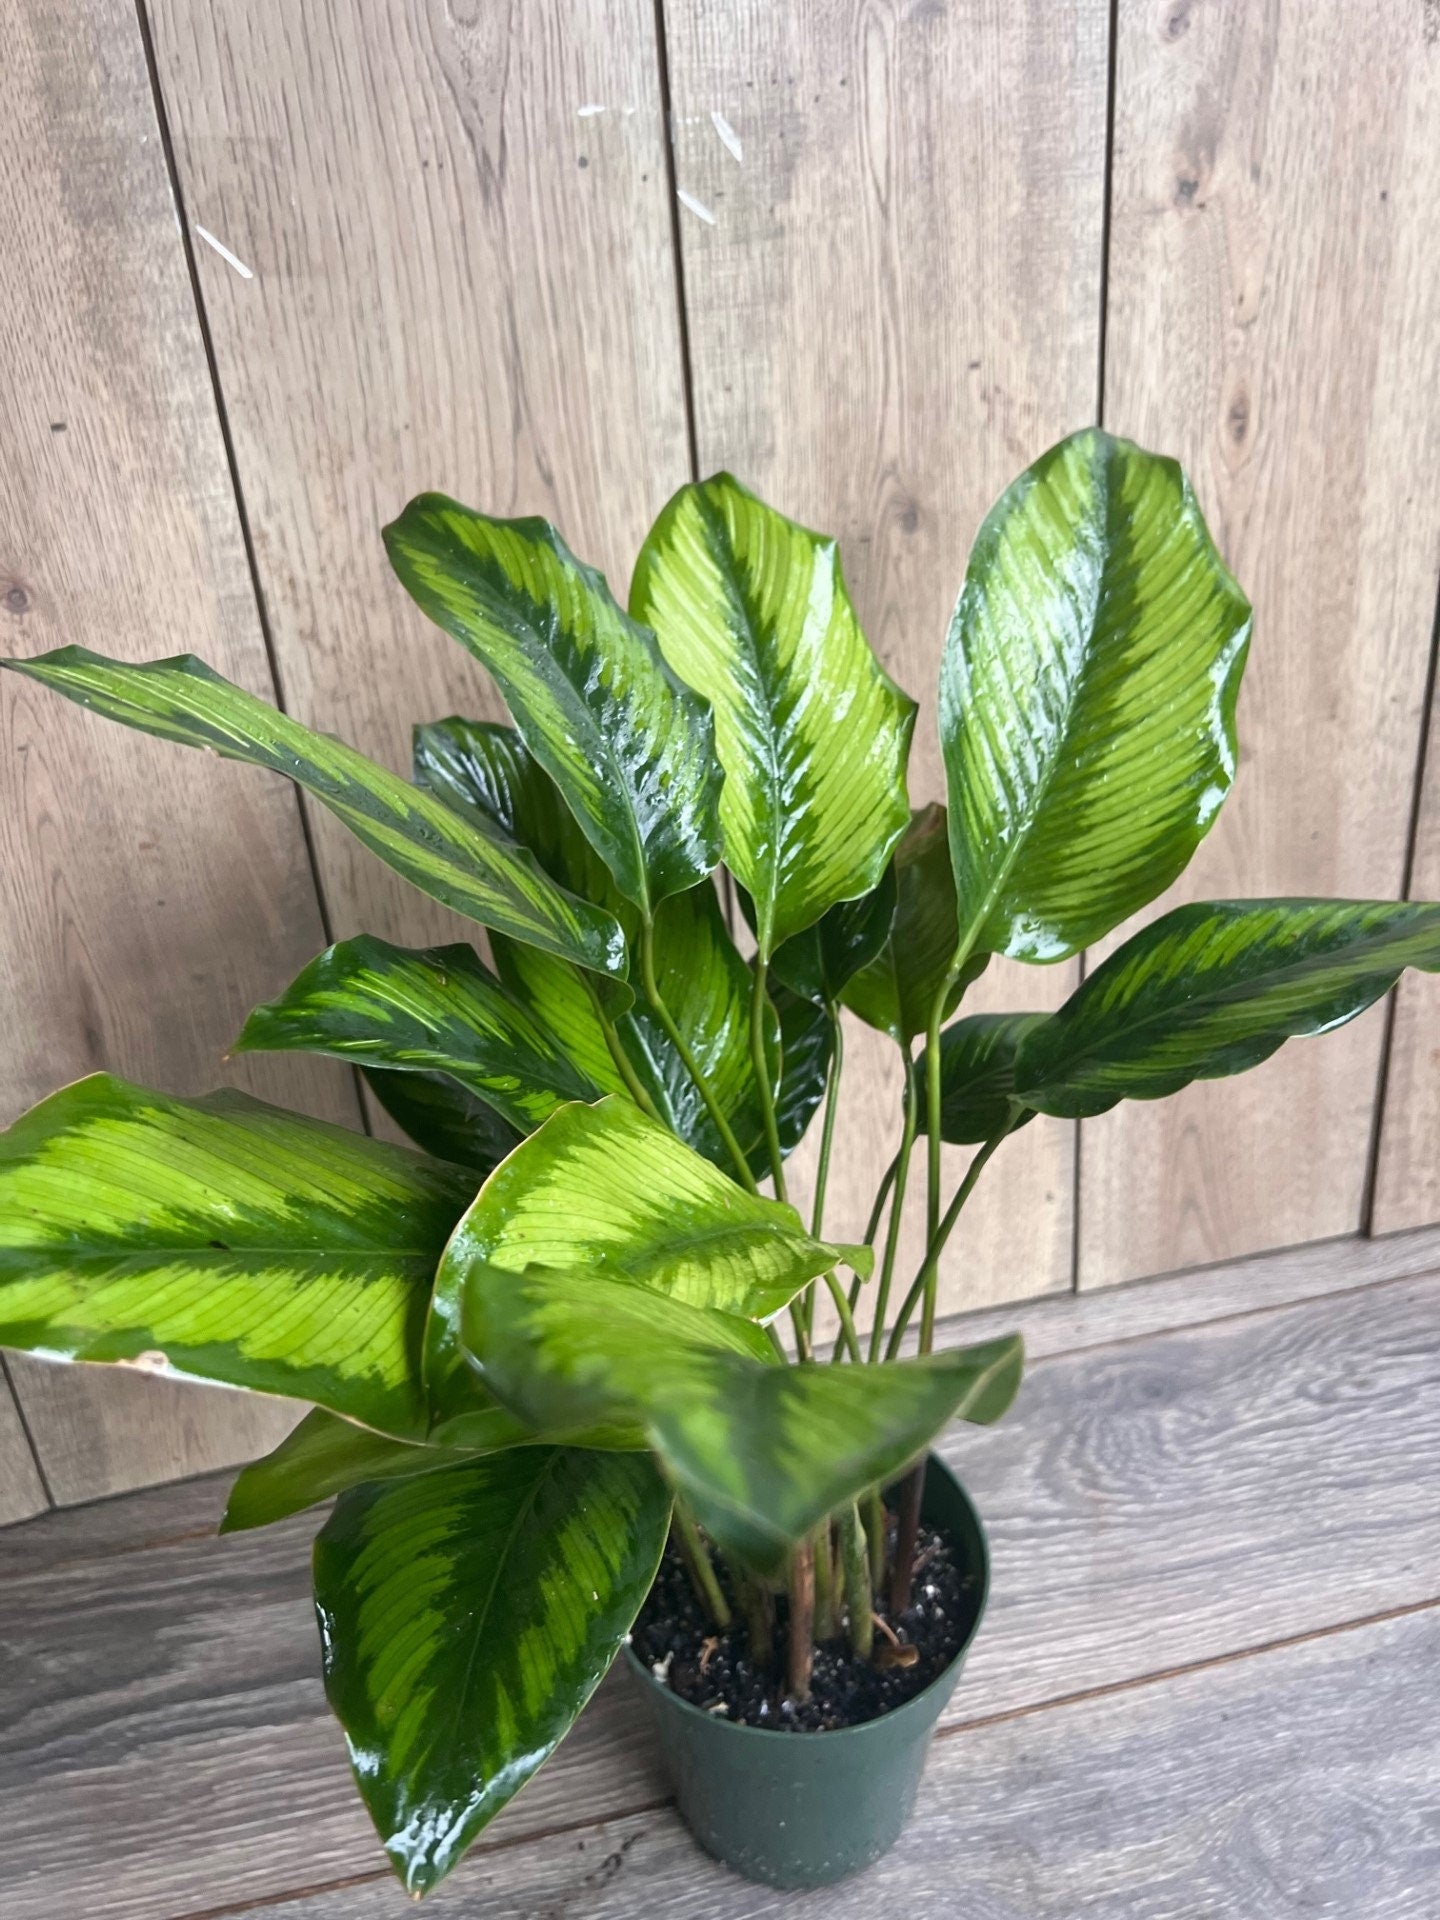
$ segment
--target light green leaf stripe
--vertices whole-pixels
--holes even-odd
[[[496,1170],[455,1232],[439,1266],[426,1335],[425,1375],[436,1407],[447,1414],[452,1384],[473,1376],[463,1361],[460,1322],[465,1280],[477,1268],[492,1267],[518,1273],[533,1265],[560,1270],[599,1266],[691,1304],[764,1320],[781,1310],[804,1284],[842,1261],[869,1272],[870,1249],[826,1245],[807,1235],[793,1207],[747,1192],[623,1097],[609,1096],[595,1106],[562,1107]]]
[[[301,1050],[387,1068],[443,1072],[486,1101],[515,1128],[528,1133],[562,1103],[599,1098],[600,1089],[577,1069],[528,1011],[495,980],[471,948],[462,944],[423,950],[404,949],[370,935],[338,943],[309,964],[279,999],[252,1010],[233,1052]]]
[[[477,1457],[472,1453],[391,1439],[315,1407],[271,1453],[245,1466],[234,1481],[219,1532],[228,1533],[270,1524],[316,1505],[352,1487],[434,1471]],[[496,1448],[530,1438],[511,1415],[497,1405],[491,1415]]]
[[[674,677],[649,633],[617,606],[602,575],[579,562],[544,519],[493,520],[439,494],[414,499],[383,534],[396,574],[423,610],[490,669],[531,752],[554,780],[572,813],[625,896],[649,915],[661,899],[695,885],[716,866],[721,849],[716,808],[721,778],[708,704]]]
[[[224,1090],[193,1101],[168,1097],[97,1074],[52,1095],[0,1136],[0,1344],[77,1360],[118,1361],[154,1356],[153,1365],[195,1378],[307,1399],[392,1436],[423,1439],[428,1425],[420,1382],[420,1347],[427,1301],[439,1253],[474,1189],[465,1172]]]
[[[1053,447],[1007,490],[980,528],[946,643],[940,681],[940,720],[949,792],[949,827],[964,952],[994,950],[1027,961],[1056,962],[1096,939],[1164,889],[1179,873],[1215,817],[1233,778],[1235,704],[1250,633],[1250,608],[1216,551],[1179,465],[1093,429]]]
[[[1269,1057],[1290,1037],[1327,1032],[1356,1016],[1390,989],[1407,966],[1440,972],[1440,904],[1281,899],[1199,903],[1178,908],[1135,935],[1095,971],[1057,1013],[1026,1031],[1014,1067],[1017,1093],[1030,1106],[1067,1117],[1104,1113],[1122,1098],[1158,1099],[1199,1078],[1216,1078],[1245,1070]]]
[[[431,1889],[559,1744],[609,1667],[652,1583],[669,1525],[670,1495],[646,1456],[527,1447],[449,1469],[344,1494],[315,1544],[315,1582],[327,1695],[345,1730],[357,1781],[395,1870],[412,1894]]]
[[[312,793],[376,854],[420,890],[465,916],[600,973],[623,975],[626,964],[623,934],[611,914],[560,890],[525,851],[456,812],[333,737],[317,734],[223,679],[192,655],[132,665],[68,646],[36,658],[0,662],[98,713],[144,732],[279,772]]]
[[[837,545],[787,520],[723,473],[680,490],[660,514],[637,560],[630,598],[631,613],[654,628],[670,665],[714,705],[717,750],[726,776],[719,803],[726,862],[755,902],[757,940],[765,957],[840,900],[858,898],[875,886],[908,819],[904,776],[916,706],[884,673],[863,636],[842,577]]]

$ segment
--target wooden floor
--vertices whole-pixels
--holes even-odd
[[[1080,1300],[1054,1299],[1003,1317],[1024,1328],[1034,1359],[1014,1415],[992,1433],[957,1432],[947,1448],[986,1513],[996,1560],[992,1609],[933,1751],[917,1817],[897,1851],[864,1876],[819,1896],[779,1896],[732,1877],[695,1850],[666,1801],[624,1686],[608,1682],[566,1746],[426,1907],[437,1919],[703,1920],[784,1913],[976,1920],[1332,1920],[1435,1920],[1440,1891],[1440,1230],[1375,1243],[1340,1243]],[[7,1920],[383,1920],[412,1910],[385,1870],[323,1705],[306,1583],[311,1518],[222,1542],[210,1537],[226,1483],[213,1478],[41,1517],[0,1532],[0,1911]]]

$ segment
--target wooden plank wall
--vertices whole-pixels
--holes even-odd
[[[621,590],[648,518],[688,473],[728,464],[789,512],[838,534],[861,613],[890,670],[925,702],[912,783],[918,801],[941,793],[932,699],[941,638],[975,525],[997,490],[1052,439],[1092,418],[1180,453],[1258,610],[1236,795],[1197,865],[1193,891],[1440,891],[1440,755],[1433,754],[1411,855],[1440,541],[1440,290],[1435,283],[1440,31],[1412,0],[1070,0],[835,0],[493,5],[321,0],[303,10],[225,0],[98,0],[78,15],[50,0],[0,0],[8,79],[0,171],[17,210],[0,298],[0,629],[17,651],[78,639],[138,657],[186,649],[399,767],[413,718],[499,711],[477,669],[414,613],[386,573],[377,528],[413,490],[435,484],[500,512],[547,512]],[[23,1016],[6,1027],[0,1118],[99,1063],[181,1089],[204,1084],[246,1004],[275,990],[332,929],[423,941],[458,928],[354,847],[327,816],[312,818],[313,869],[296,800],[276,783],[114,732],[11,683],[0,687],[6,914],[0,973]],[[945,1284],[950,1307],[1088,1286],[1362,1229],[1372,1180],[1376,1230],[1440,1219],[1440,999],[1425,981],[1400,997],[1379,1126],[1385,1011],[1234,1083],[1085,1125],[1035,1127],[1000,1157]],[[238,1459],[294,1417],[287,1408],[12,1359],[17,1404],[0,1381],[0,1516]],[[895,1134],[896,1069],[872,1036],[854,1033],[835,1226],[855,1226]],[[354,1089],[342,1074],[260,1062],[256,1090],[354,1122]],[[1077,972],[995,968],[982,1002],[1053,1005]],[[198,222],[234,251],[249,278],[193,237]]]

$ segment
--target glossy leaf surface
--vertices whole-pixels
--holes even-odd
[[[392,1439],[315,1408],[272,1452],[245,1466],[234,1481],[219,1531],[225,1533],[271,1524],[359,1485],[433,1471],[473,1457],[465,1453]],[[528,1437],[513,1416],[497,1407],[494,1418],[497,1446],[509,1445],[518,1437]]]
[[[777,1128],[782,1150],[786,1155],[798,1145],[825,1095],[833,1052],[833,1032],[826,1008],[781,987],[772,994],[779,1022],[779,1039],[782,1067],[776,1099]],[[758,1175],[769,1172],[768,1152],[757,1147],[752,1168]]]
[[[1407,966],[1440,971],[1440,904],[1283,899],[1202,903],[1177,908],[1134,936],[1096,970],[1058,1012],[1026,1033],[1016,1059],[1017,1090],[1027,1103],[1047,1112],[1081,1117],[1104,1112],[1124,1098],[1160,1098],[1193,1081],[1238,1073],[1268,1058],[1291,1036],[1322,1033],[1343,1024],[1386,994]]]
[[[310,792],[375,853],[420,890],[465,916],[600,973],[624,974],[624,937],[613,915],[560,889],[525,851],[500,834],[492,834],[338,740],[310,730],[220,677],[192,655],[132,665],[69,646],[33,659],[0,662],[98,713],[144,732],[280,772]]]
[[[307,966],[280,998],[253,1010],[233,1051],[301,1050],[390,1069],[441,1072],[489,1103],[513,1128],[527,1133],[567,1100],[595,1100],[600,1091],[465,944],[412,951],[368,935],[333,945]]]
[[[941,1034],[942,1089],[941,1138],[955,1144],[978,1144],[992,1138],[1006,1126],[1016,1088],[1016,1053],[1024,1036],[1048,1022],[1045,1013],[975,1014],[954,1023]],[[916,1068],[923,1084],[925,1071],[923,1054]],[[919,1122],[922,1133],[927,1130],[923,1102]]]
[[[697,1355],[738,1354],[761,1366],[781,1364],[765,1332],[750,1319],[682,1299],[596,1268],[560,1272],[532,1266],[520,1274],[476,1264],[467,1275],[461,1306],[461,1342],[483,1369],[486,1381],[520,1420],[553,1436],[592,1446],[639,1449],[648,1445],[645,1419],[655,1381],[664,1380],[666,1393],[679,1391],[682,1375]],[[704,1390],[704,1371],[695,1371],[697,1389]]]
[[[834,1003],[852,978],[879,957],[889,935],[898,899],[894,861],[890,862],[876,887],[856,900],[837,903],[811,927],[785,941],[774,953],[770,967],[771,974],[796,994],[818,1002]],[[753,903],[742,888],[740,901],[753,930]]]
[[[955,888],[947,838],[945,808],[933,805],[917,812],[894,856],[896,902],[887,937],[876,958],[853,976],[840,994],[844,1004],[866,1022],[902,1044],[926,1030],[936,998],[944,988],[959,941]],[[988,962],[987,952],[973,954],[947,993],[942,1018],[949,1013]]]
[[[627,898],[649,914],[662,899],[699,883],[719,862],[720,840],[717,807],[721,778],[709,706],[670,672],[650,632],[629,618],[613,598],[602,575],[577,561],[548,521],[490,519],[436,493],[416,498],[383,533],[391,563],[422,610],[477,657],[493,674],[532,755],[552,777],[572,814]]]
[[[1179,465],[1096,430],[1085,430],[1048,451],[1007,490],[980,529],[947,639],[940,681],[940,724],[947,771],[950,833],[965,948],[1054,962],[1091,943],[1164,889],[1183,868],[1221,806],[1235,769],[1234,710],[1250,632],[1250,608],[1217,553]]]
[[[443,1878],[478,1834],[552,1753],[607,1670],[650,1587],[666,1537],[671,1497],[646,1455],[523,1447],[448,1469],[343,1494],[315,1546],[315,1580],[327,1695],[344,1728],[359,1787],[397,1873],[409,1891],[421,1894]]]
[[[368,1067],[360,1069],[383,1109],[419,1147],[428,1153],[478,1173],[483,1178],[517,1145],[522,1135],[502,1119],[494,1108],[443,1074]]]
[[[595,1272],[555,1273],[533,1268],[518,1277],[477,1269],[465,1293],[463,1336],[500,1394],[528,1420],[589,1433],[616,1446],[649,1442],[717,1545],[766,1572],[778,1571],[786,1552],[842,1503],[900,1471],[952,1416],[992,1421],[1008,1408],[1021,1376],[1022,1347],[1014,1337],[940,1355],[867,1367],[788,1366],[766,1349],[757,1328],[731,1314],[704,1309]]]
[[[137,1360],[199,1379],[306,1399],[393,1436],[422,1439],[429,1423],[419,1380],[425,1306],[442,1247],[473,1192],[473,1179],[461,1170],[226,1091],[189,1101],[156,1094],[106,1075],[94,1075],[52,1095],[0,1136],[0,1344],[78,1360]]]
[[[631,590],[631,612],[654,629],[670,665],[714,705],[717,750],[726,775],[719,806],[727,865],[754,898],[759,944],[767,955],[838,902],[863,895],[876,885],[908,818],[904,775],[916,706],[884,673],[865,641],[843,580],[835,541],[818,537],[766,506],[728,475],[682,488],[661,513],[638,558]]]

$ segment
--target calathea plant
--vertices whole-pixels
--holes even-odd
[[[907,1600],[925,1448],[951,1417],[993,1421],[1017,1390],[1019,1341],[936,1350],[936,1275],[959,1212],[989,1158],[1036,1113],[1081,1117],[1255,1065],[1289,1038],[1338,1026],[1384,995],[1405,966],[1440,967],[1440,906],[1312,900],[1221,901],[1177,908],[1130,938],[1054,1014],[954,1015],[991,955],[1054,963],[1098,940],[1174,880],[1216,815],[1235,771],[1234,712],[1251,620],[1175,464],[1092,430],[1056,446],[1013,484],[981,527],[945,645],[938,706],[949,802],[911,815],[904,774],[916,708],[879,667],[856,621],[835,550],[722,476],[680,490],[644,543],[627,612],[542,520],[493,520],[435,495],[414,500],[384,536],[405,587],[499,684],[515,727],[450,718],[418,727],[410,782],[270,708],[187,656],[134,666],[73,647],[8,665],[116,721],[287,774],[419,889],[488,929],[489,965],[467,944],[411,951],[365,936],[334,945],[246,1023],[237,1050],[302,1049],[350,1061],[423,1152],[406,1151],[226,1092],[180,1100],[99,1074],[58,1092],[16,1123],[0,1144],[0,1342],[81,1361],[160,1356],[173,1372],[315,1403],[291,1437],[237,1480],[225,1524],[248,1528],[338,1495],[314,1551],[325,1673],[364,1794],[397,1869],[412,1890],[432,1886],[560,1741],[630,1630],[672,1531],[718,1624],[743,1608],[760,1661],[778,1595],[785,1631],[774,1687],[805,1693],[813,1634],[846,1638],[857,1663]],[[842,1007],[892,1036],[906,1067],[899,1142],[862,1245],[824,1239],[826,1171],[841,1085]],[[822,1107],[818,1182],[808,1222],[786,1202],[785,1158]],[[921,1153],[927,1253],[914,1276],[896,1274],[900,1222]],[[713,876],[723,861],[754,936],[734,939]],[[956,1193],[942,1192],[941,1141],[977,1148]],[[821,1352],[815,1304],[823,1289],[840,1332]]]

